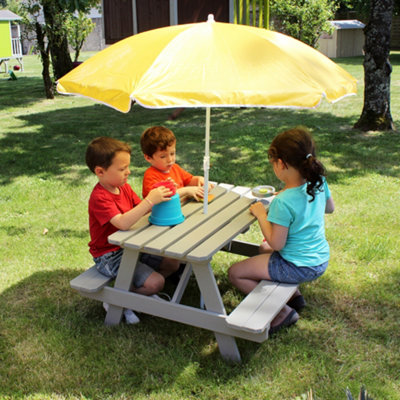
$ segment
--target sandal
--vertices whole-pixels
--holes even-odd
[[[298,312],[302,311],[302,309],[306,306],[306,302],[303,296],[301,295],[299,295],[291,299],[287,302],[287,305],[292,308]]]
[[[284,327],[288,327],[294,324],[298,321],[299,317],[299,316],[295,310],[293,309],[288,315],[280,324],[273,327],[270,327],[269,331],[269,335],[275,334],[276,333],[281,329]]]

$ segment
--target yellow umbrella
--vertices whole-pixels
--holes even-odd
[[[283,107],[294,107],[309,108],[317,106],[324,96],[331,103],[356,92],[356,79],[321,53],[298,40],[279,33],[260,28],[242,25],[215,22],[210,15],[207,22],[165,27],[141,33],[123,40],[103,50],[61,78],[57,85],[58,92],[65,94],[79,94],[96,100],[123,112],[129,112],[132,101],[149,108],[180,107],[206,107],[206,153],[204,161],[205,179],[208,183],[210,106]]]

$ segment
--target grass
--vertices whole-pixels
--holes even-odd
[[[69,287],[69,281],[92,264],[88,250],[87,201],[95,179],[85,166],[84,155],[87,143],[96,136],[109,135],[129,142],[133,148],[131,185],[141,193],[141,180],[146,164],[140,152],[139,137],[144,128],[161,123],[171,128],[178,138],[178,162],[195,174],[202,174],[205,111],[201,109],[185,110],[176,121],[166,121],[171,110],[152,111],[135,106],[129,114],[122,114],[87,99],[57,96],[54,101],[44,99],[40,63],[34,55],[24,59],[25,71],[17,73],[18,81],[8,81],[6,74],[0,75],[0,186],[0,399],[205,399],[297,399],[311,388],[318,399],[344,399],[346,386],[355,395],[363,383],[374,399],[400,399],[400,252],[398,242],[400,227],[399,179],[400,141],[397,132],[360,132],[352,129],[362,110],[363,77],[362,57],[336,60],[359,80],[359,94],[332,105],[324,103],[316,110],[213,109],[211,120],[211,180],[249,186],[264,184],[280,186],[266,160],[267,145],[279,131],[301,123],[311,129],[317,142],[320,156],[329,171],[328,179],[336,204],[336,212],[326,217],[327,232],[332,254],[328,271],[318,280],[301,287],[309,305],[297,325],[261,344],[237,340],[243,361],[237,366],[223,362],[211,332],[145,315],[138,326],[103,327],[104,313],[100,304],[80,296]],[[219,252],[212,263],[227,309],[231,309],[243,298],[227,281],[226,270],[238,257]],[[391,106],[393,119],[398,123],[400,115],[400,53],[393,53],[391,59],[393,65]],[[192,280],[183,301],[190,303],[197,302],[200,293]],[[254,224],[244,239],[259,242],[261,235]]]

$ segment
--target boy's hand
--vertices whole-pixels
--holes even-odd
[[[258,202],[251,204],[249,211],[250,209],[251,214],[252,214],[258,219],[266,219],[267,214],[264,206],[263,203],[259,202]]]
[[[150,203],[151,204],[158,204],[165,201],[169,201],[170,200],[172,195],[172,191],[164,186],[160,186],[151,190],[146,198]]]
[[[194,199],[198,201],[204,197],[204,188],[201,186],[188,186],[186,187],[185,187],[187,195],[194,198]]]
[[[204,177],[200,176],[197,177],[198,181],[197,186],[201,186],[204,187]],[[210,183],[208,185],[208,191],[212,191],[210,190],[214,188],[214,185]]]

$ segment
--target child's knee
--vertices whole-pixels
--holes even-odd
[[[180,264],[179,260],[167,258],[165,258],[163,259],[163,263],[162,265],[163,269],[171,273],[172,273],[176,272],[179,268]]]
[[[230,283],[234,284],[236,281],[237,277],[236,268],[237,270],[236,264],[233,264],[228,270],[228,278],[230,282]]]
[[[146,280],[143,286],[146,291],[147,292],[153,294],[157,293],[163,289],[165,282],[165,281],[164,277],[160,274],[156,272],[153,272]]]

